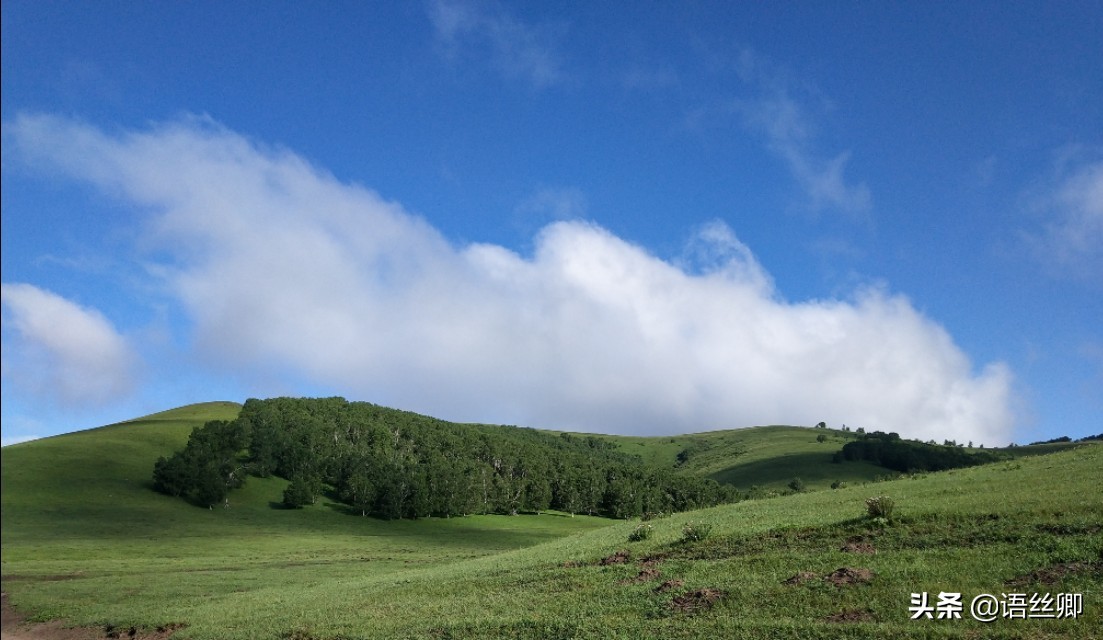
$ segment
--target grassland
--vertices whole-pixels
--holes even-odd
[[[783,491],[794,478],[800,478],[808,489],[825,489],[837,481],[849,484],[868,482],[890,473],[884,468],[865,462],[832,463],[832,457],[846,441],[857,436],[854,432],[789,426],[762,426],[736,430],[726,430],[667,437],[602,436],[617,444],[621,451],[639,456],[649,463],[669,467],[676,467],[683,473],[706,476],[746,491],[756,488],[768,491]],[[678,456],[683,450],[690,453],[684,463],[679,464]],[[822,434],[824,443],[817,439]]]
[[[352,516],[333,503],[288,511],[270,503],[282,481],[253,478],[225,509],[203,510],[152,492],[148,485],[153,459],[183,444],[191,427],[205,419],[233,416],[235,404],[200,405],[90,431],[3,449],[3,580],[10,602],[36,619],[64,618],[68,623],[101,629],[182,625],[173,638],[573,638],[834,638],[1099,637],[1103,610],[1103,446],[1096,445],[974,468],[735,504],[651,521],[652,535],[639,543],[627,539],[640,523],[557,515],[495,516],[387,522]],[[999,620],[987,625],[970,620],[909,620],[910,593],[963,592],[966,604],[979,593],[1081,593],[1084,611],[1077,619]],[[732,438],[721,438],[682,465],[716,475],[734,467],[721,451]],[[770,440],[810,436],[774,427],[772,437],[740,443],[743,462],[770,459]],[[891,523],[865,518],[864,500],[873,495],[891,495],[898,507]],[[623,440],[621,446],[675,459],[685,442],[667,438],[664,442]],[[711,535],[698,542],[682,542],[685,525],[711,526]],[[829,576],[843,566],[863,580],[836,586]],[[839,448],[816,442],[814,431],[805,447]],[[628,561],[613,563],[618,551],[627,551]]]

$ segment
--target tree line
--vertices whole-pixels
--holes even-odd
[[[390,519],[477,514],[513,514],[551,509],[619,518],[700,508],[737,500],[735,489],[709,479],[674,474],[669,470],[644,465],[639,458],[618,452],[614,444],[596,437],[564,433],[558,435],[526,428],[452,423],[413,413],[340,398],[312,399],[280,398],[246,401],[237,420],[209,422],[193,431],[185,448],[157,461],[153,476],[154,489],[207,507],[221,503],[250,476],[275,476],[289,480],[281,502],[292,509],[313,503],[323,496],[343,503],[356,513]]]
[[[903,473],[926,471],[938,471],[977,465],[1000,460],[1001,456],[986,451],[970,452],[958,446],[950,444],[940,445],[903,439],[896,433],[887,433],[875,431],[843,445],[841,451],[835,454],[833,462],[852,461],[867,461]]]

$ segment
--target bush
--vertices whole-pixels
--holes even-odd
[[[697,542],[703,541],[711,535],[712,529],[712,524],[696,523],[689,522],[683,528],[683,535],[681,541],[682,543]]]
[[[629,534],[628,539],[631,542],[637,542],[649,539],[653,532],[653,527],[649,524],[640,524]]]
[[[894,508],[894,503],[892,499],[887,496],[876,496],[866,500],[867,513],[870,518],[877,519],[891,520]]]
[[[788,483],[788,487],[793,491],[799,493],[805,491],[805,485],[802,480],[798,476]]]
[[[309,504],[314,504],[318,493],[320,493],[320,483],[317,479],[299,476],[293,479],[283,493],[283,505],[287,508],[301,508]]]
[[[831,489],[839,489],[844,488],[846,487],[846,483],[840,480],[836,480],[830,485]]]

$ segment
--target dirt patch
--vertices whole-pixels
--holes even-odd
[[[851,553],[866,554],[876,554],[876,550],[869,542],[853,541],[847,541],[840,549],[840,551]]]
[[[724,596],[724,592],[711,588],[701,588],[675,597],[671,602],[671,606],[674,610],[685,613],[694,613],[709,609]]]
[[[842,567],[825,576],[824,580],[837,586],[845,586],[859,584],[865,584],[871,582],[875,574],[871,570],[863,568],[858,568]]]
[[[105,631],[104,637],[108,639],[160,640],[163,640],[171,637],[176,630],[183,628],[183,624],[169,624],[171,625],[162,626],[151,632],[144,632],[134,627],[122,628],[108,627]]]
[[[611,555],[601,559],[599,563],[602,566],[625,564],[631,560],[630,552],[626,550],[621,550]]]
[[[166,625],[151,631],[132,627],[120,628],[109,626],[105,628],[97,627],[65,627],[61,621],[53,621],[42,623],[28,623],[23,615],[10,606],[6,591],[0,598],[0,619],[0,636],[4,640],[112,640],[116,639],[137,640],[166,640],[185,625],[179,624]]]
[[[684,581],[679,579],[671,579],[665,581],[653,590],[657,593],[664,593],[671,590],[683,587],[684,585]]]
[[[871,611],[858,609],[848,609],[823,618],[825,622],[842,623],[875,622],[875,617]]]
[[[801,571],[784,581],[783,584],[790,585],[799,585],[819,578],[819,576],[813,572],[809,571]]]
[[[645,568],[650,567],[655,567],[666,559],[666,556],[657,554],[644,557],[640,561],[640,566]]]
[[[618,581],[619,585],[636,584],[651,581],[659,578],[660,574],[659,570],[652,567],[644,567],[635,578]]]
[[[1073,562],[1053,565],[1036,570],[1028,574],[1006,581],[1006,585],[1019,587],[1033,584],[1054,585],[1070,575],[1080,573],[1103,573],[1103,562],[1098,563],[1082,562]]]

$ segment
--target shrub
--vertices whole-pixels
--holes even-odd
[[[649,539],[653,532],[653,527],[649,524],[640,524],[629,534],[628,539],[631,542],[637,542]]]
[[[877,519],[891,520],[894,508],[894,503],[892,499],[887,496],[876,496],[866,500],[867,513],[870,518]]]
[[[788,487],[793,491],[798,493],[805,491],[805,485],[802,480],[798,476],[788,483]]]
[[[846,483],[840,480],[835,480],[831,485],[831,489],[839,489],[844,488],[846,487]]]
[[[696,523],[689,522],[683,528],[683,535],[681,541],[682,543],[697,542],[702,541],[708,538],[712,531],[712,524]]]

